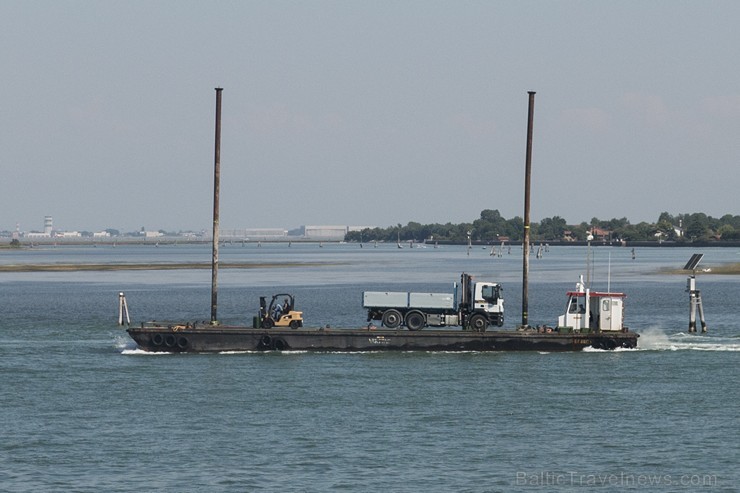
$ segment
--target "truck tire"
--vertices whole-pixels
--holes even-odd
[[[407,328],[412,331],[421,330],[426,324],[426,319],[423,313],[418,311],[410,311],[406,316],[405,320]]]
[[[472,316],[469,321],[469,326],[471,330],[478,332],[485,332],[487,328],[488,324],[487,319],[482,315],[478,314]]]
[[[391,309],[384,312],[382,316],[382,325],[390,329],[394,329],[400,326],[402,321],[402,316],[399,310]]]

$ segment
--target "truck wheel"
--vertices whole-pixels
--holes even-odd
[[[410,331],[414,331],[422,329],[426,325],[426,320],[424,314],[420,312],[416,311],[412,311],[406,315],[406,325]]]
[[[274,325],[274,323],[272,319],[270,318],[265,318],[262,323],[262,328],[269,329],[273,327]]]
[[[394,329],[401,325],[402,317],[399,311],[392,309],[384,312],[382,318],[382,325],[388,328]]]
[[[485,332],[487,328],[488,324],[487,320],[484,316],[480,315],[473,315],[470,319],[469,324],[470,328],[474,331],[481,332]]]

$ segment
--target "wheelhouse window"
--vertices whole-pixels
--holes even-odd
[[[571,313],[577,313],[578,311],[578,302],[577,297],[574,296],[570,298],[568,312]]]

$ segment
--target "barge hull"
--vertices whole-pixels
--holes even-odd
[[[534,331],[495,331],[479,332],[448,330],[429,330],[419,331],[374,329],[255,329],[246,327],[230,326],[177,328],[144,326],[128,328],[128,333],[142,350],[150,352],[208,352],[293,350],[298,351],[517,351],[580,351],[587,347],[602,349],[633,348],[637,346],[638,334],[630,332],[590,333],[541,333]]]

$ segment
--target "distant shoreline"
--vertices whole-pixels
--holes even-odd
[[[184,270],[203,270],[212,268],[210,263],[194,262],[184,263],[94,263],[24,264],[0,265],[0,272],[67,272],[130,271]],[[309,267],[321,267],[331,265],[341,265],[345,262],[267,262],[263,263],[255,262],[243,263],[226,262],[218,264],[220,269],[262,269]],[[730,264],[710,266],[708,271],[701,270],[697,271],[696,275],[740,275],[740,262]],[[668,269],[654,272],[658,274],[673,275],[686,275],[688,271],[680,269]]]
[[[11,246],[9,238],[0,238],[0,249],[28,249],[37,246],[97,246],[114,247],[118,245],[161,246],[186,245],[197,245],[210,246],[212,242],[209,238],[196,240],[171,237],[164,237],[157,239],[124,238],[86,239],[50,239],[46,238],[21,241],[20,246]],[[617,242],[595,241],[590,242],[592,247],[599,247],[606,246],[628,248],[656,248],[660,247],[681,248],[740,247],[740,240],[718,241],[687,241],[683,242],[667,241],[633,241]],[[288,243],[305,244],[335,244],[360,245],[360,242],[348,242],[338,239],[290,238],[273,238],[227,239],[221,240],[220,245],[227,245],[284,244]],[[541,245],[572,247],[570,246],[588,246],[589,242],[581,241],[566,241],[554,240],[550,241],[532,240],[530,244],[534,246]],[[445,240],[435,240],[434,243],[402,240],[402,244],[410,243],[432,245],[432,244],[465,246],[467,243]],[[470,245],[477,246],[488,246],[499,245],[500,242],[473,240]],[[523,241],[506,241],[505,246],[520,246]],[[375,244],[374,240],[361,243],[365,245]],[[381,244],[395,244],[395,242],[377,242]]]

